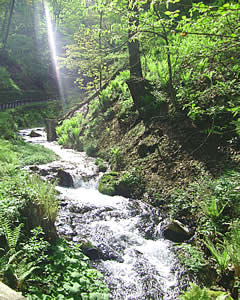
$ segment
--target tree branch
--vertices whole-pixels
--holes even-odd
[[[114,80],[117,75],[126,68],[126,65],[123,66],[117,70],[112,75],[105,83],[102,87],[102,88],[98,90],[93,94],[86,99],[86,100],[75,106],[67,113],[60,119],[58,119],[58,123],[61,124],[62,122],[63,121],[68,118],[71,118],[77,110],[81,109],[85,104],[88,104],[95,98],[99,95],[101,91],[105,89],[110,82],[110,81]]]

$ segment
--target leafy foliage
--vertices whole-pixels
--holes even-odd
[[[0,89],[3,90],[15,90],[19,92],[20,92],[20,90],[18,86],[16,84],[12,79],[10,76],[9,72],[4,67],[0,67]]]
[[[220,291],[213,291],[209,289],[205,288],[203,288],[195,284],[191,283],[190,284],[190,288],[179,298],[182,300],[193,300],[197,299],[206,300],[212,300],[214,299],[219,300],[224,299],[229,300],[233,299],[230,295],[224,292]]]
[[[74,149],[79,150],[83,150],[83,146],[82,142],[80,138],[80,133],[82,129],[83,123],[83,119],[81,114],[77,114],[77,116],[67,120],[64,120],[62,124],[56,128],[56,132],[58,136],[58,143],[66,147],[71,147]]]
[[[84,299],[108,299],[108,290],[103,281],[100,273],[90,267],[88,259],[83,254],[78,246],[71,245],[63,240],[59,240],[54,244],[50,244],[45,229],[38,227],[30,231],[32,224],[31,217],[40,218],[45,222],[48,220],[55,221],[58,208],[58,204],[57,193],[55,189],[55,184],[44,182],[37,176],[31,176],[18,168],[29,161],[27,157],[32,155],[32,152],[42,152],[42,148],[34,145],[29,145],[20,140],[14,141],[10,141],[0,140],[0,168],[1,172],[0,189],[0,237],[1,241],[0,258],[0,274],[1,280],[14,289],[20,290],[30,299],[79,299],[79,294]],[[50,161],[47,157],[48,153],[42,153],[42,160],[38,157],[32,158],[32,162]],[[40,215],[36,217],[36,210]],[[35,219],[35,224],[39,221]]]
[[[38,281],[38,285],[28,287],[28,293],[27,295],[29,299],[43,299],[43,297],[50,299],[79,299],[79,295],[82,295],[86,297],[93,297],[93,294],[97,295],[101,298],[108,299],[108,290],[103,283],[99,272],[90,268],[88,260],[82,253],[78,246],[71,244],[69,244],[62,240],[58,240],[56,245],[48,247],[48,255],[45,259],[45,263],[40,265],[40,270],[36,273],[34,277]],[[40,276],[44,273],[44,277]]]
[[[177,245],[177,250],[178,256],[180,260],[187,269],[191,272],[196,272],[194,273],[200,272],[204,272],[207,264],[206,258],[205,260],[204,255],[197,245],[196,246],[192,246],[188,244],[183,244],[178,246]]]

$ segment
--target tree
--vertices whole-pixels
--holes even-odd
[[[6,47],[9,34],[10,27],[12,19],[15,4],[15,0],[11,0],[10,3],[9,9],[9,13],[7,14],[7,13],[7,9],[6,11],[4,20],[3,25],[3,33],[2,50],[4,51]],[[6,23],[6,27],[5,29],[5,25]],[[7,17],[7,16],[8,14],[8,18]]]

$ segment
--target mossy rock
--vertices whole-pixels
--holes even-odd
[[[116,186],[118,181],[119,175],[117,172],[111,172],[104,174],[101,178],[98,187],[98,191],[103,194],[111,196],[116,195]]]

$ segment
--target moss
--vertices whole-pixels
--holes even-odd
[[[95,163],[98,167],[99,172],[106,172],[107,170],[107,166],[104,162],[103,159],[99,158],[97,158],[95,162]]]
[[[111,172],[104,174],[101,178],[98,187],[98,191],[103,194],[109,195],[111,196],[116,195],[116,187],[119,175],[117,172]]]

